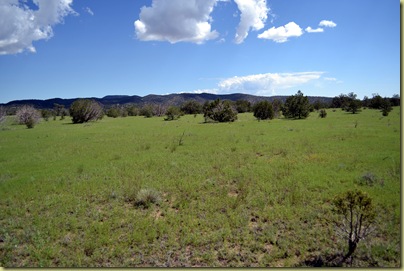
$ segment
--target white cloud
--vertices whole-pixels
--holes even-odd
[[[309,33],[317,33],[324,32],[324,29],[322,28],[312,29],[310,26],[306,28],[305,31]]]
[[[218,85],[218,92],[223,93],[234,93],[238,92],[254,94],[259,95],[272,95],[276,94],[276,91],[281,90],[293,88],[309,82],[315,80],[319,79],[324,72],[298,72],[296,73],[275,73],[257,74],[239,77],[236,76],[234,77],[222,80]]]
[[[278,43],[282,43],[288,41],[288,38],[293,37],[297,37],[302,36],[303,32],[299,25],[293,22],[290,22],[284,26],[281,26],[277,28],[273,27],[269,29],[258,35],[258,38],[265,39],[269,39],[274,41]]]
[[[242,43],[248,35],[250,29],[256,30],[260,30],[265,26],[265,22],[268,16],[269,9],[266,4],[266,0],[234,0],[238,7],[241,13],[240,18],[240,22],[237,28],[235,39],[235,42],[238,44]]]
[[[53,34],[52,26],[59,23],[63,22],[63,18],[69,14],[75,13],[71,7],[73,0],[33,0],[33,2],[38,8],[34,10],[23,3],[26,1],[12,0],[0,0],[0,55],[21,53],[25,50],[32,52],[36,52],[36,50],[32,43],[39,40],[52,38]]]
[[[92,16],[94,16],[94,12],[88,7],[85,7],[84,10],[89,14]]]
[[[151,7],[142,7],[139,17],[134,23],[136,34],[139,39],[145,41],[167,41],[171,43],[175,43],[183,41],[197,43],[199,44],[218,37],[218,33],[211,30],[211,25],[212,19],[210,15],[217,1],[218,0],[173,0],[169,1],[165,0],[153,0]]]
[[[332,21],[326,20],[322,20],[319,24],[319,26],[327,27],[331,27],[332,28],[337,26],[337,24]]]

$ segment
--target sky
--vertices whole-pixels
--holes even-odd
[[[376,93],[386,98],[400,93],[400,0],[183,0],[0,0],[0,103],[23,99],[34,99],[103,97],[107,95],[137,95],[183,93],[211,93],[220,94],[241,93],[264,96],[293,95],[300,89],[305,95],[332,97],[353,92],[361,99],[365,96],[371,97]]]

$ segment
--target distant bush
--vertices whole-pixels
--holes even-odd
[[[180,118],[182,114],[182,113],[179,107],[174,106],[170,106],[167,110],[166,112],[166,116],[165,120],[167,121],[176,120]]]
[[[27,126],[27,128],[34,128],[34,127],[39,121],[41,116],[38,110],[31,106],[24,106],[20,108],[19,108],[16,113],[16,117],[19,124],[23,124]]]
[[[70,114],[72,118],[72,122],[75,123],[83,123],[91,121],[96,121],[102,119],[103,115],[103,110],[101,105],[97,102],[93,100],[85,99],[79,99],[72,103],[72,104],[70,108]]]
[[[44,120],[47,121],[49,120],[49,116],[50,118],[53,114],[54,113],[50,110],[46,109],[42,109],[41,111],[41,115]]]
[[[273,119],[274,117],[274,113],[272,104],[268,101],[260,101],[253,106],[254,117],[255,117],[259,120]]]
[[[283,115],[287,118],[294,118],[303,119],[308,117],[310,112],[310,106],[309,101],[307,96],[303,96],[303,93],[299,90],[296,95],[289,96],[286,100],[282,108]]]
[[[202,105],[196,101],[195,100],[191,100],[186,102],[181,106],[181,111],[185,114],[189,114],[193,115],[202,113]]]
[[[120,116],[121,114],[121,113],[119,109],[115,107],[111,107],[113,108],[109,108],[106,112],[106,115],[109,117],[116,118]]]
[[[319,113],[319,115],[321,118],[325,118],[327,115],[327,113],[325,109],[321,109]]]
[[[5,107],[1,106],[0,107],[0,123],[5,120],[7,113],[7,111]]]
[[[237,112],[232,106],[231,102],[229,101],[222,101],[218,99],[212,102],[206,102],[203,107],[205,122],[207,122],[211,120],[219,122],[233,122],[238,119],[237,118]]]
[[[237,111],[239,113],[251,112],[252,108],[251,103],[249,101],[245,100],[238,100],[234,103]]]
[[[138,207],[148,208],[152,205],[150,204],[158,204],[161,200],[159,193],[156,190],[152,189],[140,189],[138,193],[137,194],[134,204]]]

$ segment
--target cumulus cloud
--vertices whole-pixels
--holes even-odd
[[[332,21],[326,20],[322,20],[319,24],[319,26],[327,27],[331,27],[332,28],[337,26],[337,24]]]
[[[145,41],[167,41],[171,43],[175,43],[183,41],[197,43],[199,44],[218,37],[218,32],[212,31],[211,26],[212,19],[210,15],[217,1],[218,0],[173,0],[169,1],[165,0],[153,0],[151,7],[142,6],[139,18],[134,23],[136,34],[139,39]]]
[[[276,94],[276,91],[296,87],[309,82],[310,81],[319,79],[324,72],[299,72],[295,73],[273,73],[257,74],[239,77],[236,76],[234,77],[222,80],[218,85],[218,92],[223,93],[233,93],[240,92],[253,94],[260,95],[272,95]]]
[[[234,0],[237,5],[240,12],[241,12],[240,17],[240,22],[237,28],[235,39],[235,42],[238,44],[242,43],[248,35],[248,33],[251,29],[254,30],[258,30],[262,29],[265,25],[265,21],[267,20],[269,9],[266,4],[266,0]]]
[[[258,38],[272,40],[278,43],[282,43],[287,41],[291,37],[298,37],[302,35],[303,34],[303,30],[294,22],[290,22],[284,26],[281,26],[277,28],[273,27],[269,29],[258,35]]]
[[[52,26],[62,22],[64,17],[74,12],[71,6],[73,0],[33,0],[33,3],[38,7],[35,10],[28,7],[25,3],[25,1],[13,0],[0,0],[0,55],[21,53],[20,52],[27,50],[31,52],[36,52],[35,48],[32,43],[39,40],[52,38],[53,34]]]
[[[322,28],[312,29],[310,26],[306,28],[305,31],[309,33],[317,33],[324,32],[324,29]]]

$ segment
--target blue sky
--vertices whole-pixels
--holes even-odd
[[[0,103],[18,99],[45,99],[54,98],[101,97],[108,95],[133,95],[164,94],[184,92],[192,93],[207,92],[222,94],[231,93],[244,93],[267,96],[280,95],[293,95],[300,89],[305,95],[332,97],[353,92],[361,99],[374,93],[389,97],[400,92],[400,4],[398,0],[152,0],[53,0],[3,0],[0,4]]]

